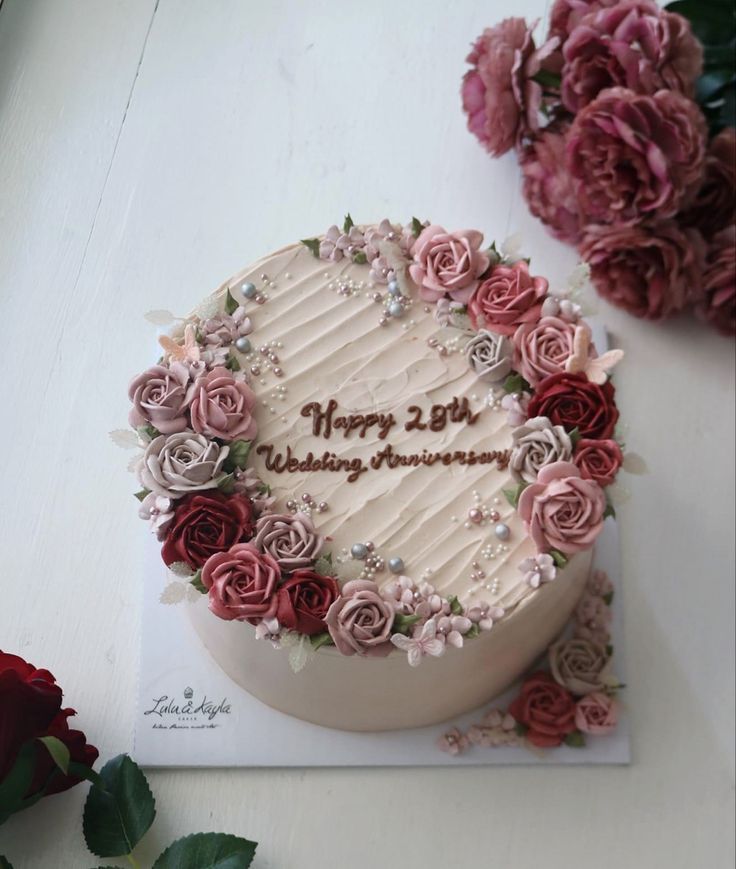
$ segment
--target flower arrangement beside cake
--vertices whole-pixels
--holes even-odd
[[[478,230],[451,232],[429,223],[355,225],[349,215],[343,226],[284,249],[232,279],[161,340],[164,355],[130,384],[130,422],[141,450],[133,465],[141,485],[139,511],[160,541],[163,561],[195,597],[207,596],[209,617],[237,624],[254,639],[284,648],[295,673],[325,652],[345,659],[392,660],[403,653],[411,667],[468,646],[526,611],[531,624],[532,600],[565,576],[553,619],[538,611],[547,632],[560,629],[583,595],[592,546],[612,508],[606,494],[625,458],[614,432],[618,416],[610,373],[622,352],[598,353],[579,306],[569,294],[551,294],[546,278],[531,273],[528,262],[486,245]],[[336,323],[332,364],[319,356],[319,324],[308,319],[317,299]],[[332,451],[296,454],[301,444],[318,438],[338,440]],[[487,700],[519,672],[515,660],[490,688]],[[432,507],[429,494],[436,482],[447,489],[449,504]],[[407,353],[405,373],[383,368],[398,353]],[[315,382],[315,370],[328,382],[345,369],[332,394]],[[301,344],[301,351],[270,335],[278,327]],[[524,634],[525,662],[543,648]],[[430,408],[407,402],[436,394],[440,396]],[[340,339],[339,329],[356,329],[355,345]],[[274,314],[261,338],[259,319],[272,307]],[[397,527],[384,528],[385,509],[396,512]],[[360,534],[362,516],[379,535]],[[433,556],[445,569],[418,568]],[[350,354],[365,343],[373,358]],[[114,432],[117,442],[130,443],[132,436]],[[388,548],[400,537],[404,549]],[[396,511],[392,495],[405,505]]]

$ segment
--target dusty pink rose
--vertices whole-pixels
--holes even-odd
[[[581,256],[590,266],[592,280],[600,294],[609,301],[637,316],[653,320],[661,320],[679,311],[698,295],[702,282],[704,244],[698,232],[691,229],[681,230],[674,221],[665,221],[653,226],[612,227],[594,226],[588,229],[579,248]]]
[[[696,303],[696,313],[703,319],[723,334],[729,336],[736,336],[736,225],[732,224],[714,236],[708,247],[702,291]]]
[[[523,193],[531,212],[542,221],[557,238],[572,243],[578,242],[580,231],[576,198],[571,176],[565,167],[566,142],[566,126],[547,128],[520,151],[520,163],[523,176]]]
[[[543,317],[536,322],[522,323],[513,335],[514,351],[514,367],[533,387],[552,374],[564,372],[566,363],[573,353],[573,342],[576,326],[568,321],[555,317]]]
[[[507,18],[493,28],[486,29],[477,40],[466,60],[473,68],[464,75],[462,86],[463,107],[468,117],[468,128],[493,156],[499,156],[512,148],[523,135],[539,130],[539,116],[543,95],[542,87],[532,79],[550,59],[558,44],[558,39],[551,40],[537,50],[532,35],[532,30],[522,18]]]
[[[555,549],[567,554],[572,554],[590,548],[603,527],[603,517],[606,507],[606,500],[602,488],[594,481],[582,479],[576,466],[568,462],[557,462],[540,468],[537,480],[522,491],[518,504],[518,511],[539,552],[544,552]]]
[[[274,618],[278,604],[276,592],[280,574],[278,564],[267,554],[261,553],[252,543],[241,543],[233,546],[227,551],[214,554],[204,564],[201,575],[202,584],[208,589],[209,607],[214,614],[225,620],[244,620],[255,625],[263,619]]]
[[[539,319],[542,303],[548,289],[548,282],[544,277],[530,276],[528,264],[523,260],[510,265],[496,265],[489,276],[480,284],[468,303],[468,314],[475,329],[486,328],[504,335],[513,335],[519,325]]]
[[[252,440],[257,432],[257,424],[252,414],[256,399],[253,392],[244,380],[236,379],[226,368],[215,368],[197,380],[191,403],[191,414],[192,426],[197,432],[226,441],[232,441],[237,439]]]
[[[447,294],[457,302],[466,303],[478,285],[480,276],[486,271],[490,263],[488,254],[480,250],[484,236],[476,230],[463,230],[450,233],[439,225],[430,225],[421,232],[412,248],[413,261],[409,268],[410,276],[420,289],[420,297],[426,301],[437,302]]]
[[[325,619],[328,630],[338,649],[344,655],[359,655],[373,657],[383,657],[389,654],[393,648],[390,639],[395,614],[393,605],[382,597],[377,585],[371,581],[358,579],[349,581],[343,586],[340,597],[330,606]]]
[[[604,91],[576,115],[569,132],[567,150],[567,166],[572,176],[580,214],[589,221],[612,225],[630,222],[642,222],[655,214],[658,220],[673,215],[692,199],[701,184],[704,164],[706,127],[702,113],[693,101],[675,91],[661,90],[649,97],[617,86]]]
[[[575,723],[579,731],[592,735],[605,735],[614,730],[618,722],[618,712],[619,704],[614,698],[600,691],[586,695],[577,701],[575,711]]]
[[[129,424],[135,428],[150,424],[163,434],[170,434],[184,431],[188,426],[188,410],[193,391],[189,368],[184,364],[175,362],[169,367],[162,365],[156,365],[148,369],[132,381],[129,388],[129,397],[133,404],[129,417]]]
[[[585,16],[600,9],[614,7],[621,0],[555,0],[551,10],[550,19],[549,38],[557,36],[562,44],[573,30]]]
[[[652,94],[661,89],[676,90],[692,98],[695,82],[702,70],[702,47],[693,34],[688,21],[679,15],[661,10],[653,0],[626,0],[611,7],[594,10],[582,17],[564,44],[561,93],[563,105],[571,112],[576,113],[593,100],[604,89],[619,85],[640,94]]]
[[[691,205],[678,218],[681,224],[697,228],[703,236],[709,237],[733,223],[736,216],[736,128],[726,128],[711,140],[706,156],[703,181]]]
[[[266,514],[257,521],[253,542],[256,547],[272,556],[284,572],[310,567],[316,559],[323,544],[324,538],[318,534],[312,521],[306,514],[298,512],[294,514]]]

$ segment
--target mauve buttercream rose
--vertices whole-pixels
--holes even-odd
[[[679,91],[689,97],[693,96],[695,82],[702,70],[702,47],[693,34],[688,21],[679,15],[661,10],[653,0],[624,0],[611,8],[597,9],[582,17],[564,44],[561,92],[562,103],[574,115],[606,88],[619,85],[640,94],[651,94],[663,88]]]
[[[129,415],[129,423],[135,428],[150,424],[163,434],[169,434],[185,430],[188,426],[188,417],[189,405],[194,389],[188,365],[174,362],[171,366],[155,365],[148,369],[133,380],[129,388],[129,397],[133,405]]]
[[[555,426],[545,417],[534,417],[513,431],[512,436],[513,443],[509,466],[512,475],[516,481],[532,483],[536,481],[540,470],[544,466],[558,462],[571,460],[573,452],[572,442],[569,435],[562,426]]]
[[[686,211],[678,215],[678,220],[682,225],[695,227],[704,236],[708,238],[733,223],[736,216],[736,129],[729,127],[717,134],[709,143],[705,161],[705,169],[702,183],[694,199]]]
[[[623,462],[623,454],[619,445],[614,439],[592,439],[582,438],[576,445],[573,460],[584,479],[591,479],[595,481],[601,486],[607,486],[613,483],[617,473]]]
[[[271,556],[285,573],[311,566],[318,555],[324,540],[317,532],[311,519],[303,513],[293,514],[265,514],[257,520],[253,541],[254,545]]]
[[[216,488],[219,480],[223,473],[222,466],[229,453],[229,446],[221,446],[202,435],[187,431],[169,435],[160,435],[149,443],[138,465],[137,474],[143,487],[166,498],[179,498],[194,491]]]
[[[276,592],[280,574],[279,566],[270,555],[261,552],[251,543],[240,543],[231,547],[228,551],[214,554],[205,563],[202,569],[201,580],[208,593],[210,610],[219,617],[226,620],[244,620],[254,625],[265,619],[274,618],[278,604]]]
[[[373,657],[386,657],[393,648],[390,639],[395,614],[393,605],[382,597],[377,585],[373,581],[357,579],[347,582],[342,588],[341,596],[331,605],[325,620],[327,628],[339,651],[345,655],[359,655]]]
[[[252,440],[257,432],[257,425],[253,414],[256,398],[253,392],[245,381],[236,377],[226,368],[215,368],[198,379],[196,383],[190,406],[192,427],[198,432],[227,441],[232,441],[237,439]]]
[[[556,747],[562,743],[566,735],[575,731],[575,703],[570,693],[556,682],[548,673],[538,671],[526,678],[519,694],[509,706],[508,711],[518,723],[526,727],[525,739],[537,747]]]
[[[638,94],[618,86],[604,91],[576,115],[568,135],[567,166],[573,178],[579,211],[588,222],[612,225],[643,222],[648,218],[662,219],[671,216],[692,200],[702,181],[707,126],[697,104],[681,94],[668,90],[661,90],[651,96]]]
[[[482,381],[497,382],[502,380],[510,373],[514,351],[513,343],[506,336],[481,329],[467,344],[465,350],[469,365]]]
[[[697,296],[701,289],[705,247],[699,233],[692,229],[681,229],[675,221],[669,220],[650,226],[627,226],[617,227],[595,226],[587,228],[579,249],[581,256],[590,266],[592,280],[600,294],[610,302],[639,317],[654,320],[661,320],[678,312]]]
[[[523,18],[507,18],[494,27],[485,30],[477,40],[466,60],[473,67],[464,75],[461,91],[463,107],[467,115],[467,127],[493,156],[499,156],[514,147],[520,138],[539,129],[539,114],[542,106],[543,88],[534,78],[543,67],[553,62],[551,58],[557,47],[558,39],[552,39],[537,50],[531,32]]]
[[[606,735],[617,727],[619,702],[612,696],[599,692],[595,692],[586,695],[577,701],[575,709],[575,724],[579,731],[595,736]]]
[[[537,321],[539,317],[543,300],[547,293],[548,283],[544,277],[534,277],[529,274],[528,264],[523,260],[510,265],[496,265],[490,275],[480,284],[468,303],[468,313],[475,330],[484,327],[498,333],[511,336],[522,323]]]
[[[464,230],[449,232],[439,225],[430,225],[419,234],[412,249],[413,261],[409,267],[410,276],[419,288],[421,299],[435,303],[447,294],[455,301],[466,303],[478,285],[478,279],[487,269],[490,262],[489,255],[480,249],[483,241],[483,235],[476,230]]]
[[[584,374],[561,373],[552,375],[541,382],[529,402],[528,409],[528,417],[545,416],[555,425],[561,425],[569,432],[577,429],[581,437],[606,439],[612,436],[619,414],[615,401],[615,389],[610,380],[601,385],[590,382]]]
[[[338,584],[334,578],[318,574],[308,569],[296,570],[278,589],[278,607],[276,617],[280,625],[287,629],[311,636],[326,630],[325,618],[328,610],[338,597],[340,593]]]
[[[606,686],[610,656],[604,647],[588,640],[577,637],[557,642],[548,648],[548,658],[552,675],[557,682],[574,694],[581,695],[604,690]]]
[[[569,462],[559,462],[542,467],[538,475],[537,480],[522,491],[518,503],[518,511],[538,551],[558,550],[566,554],[573,554],[591,547],[603,526],[606,498],[600,486],[592,480],[583,480],[576,466]]]
[[[245,495],[237,494],[226,496],[219,492],[195,494],[179,500],[172,520],[168,526],[161,555],[167,565],[182,561],[195,570],[202,566],[212,554],[227,550],[234,544],[248,539],[252,535],[254,520],[252,502]]]
[[[548,376],[565,371],[565,365],[573,353],[573,344],[576,328],[574,324],[555,316],[546,316],[535,322],[521,324],[513,335],[514,351],[514,367],[533,387]]]
[[[732,336],[736,335],[736,226],[733,224],[714,236],[708,247],[702,290],[696,301],[695,309],[699,317],[711,325],[724,335]]]

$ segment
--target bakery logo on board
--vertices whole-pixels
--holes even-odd
[[[152,720],[152,729],[170,730],[185,729],[214,729],[222,725],[223,717],[231,714],[231,705],[226,697],[219,702],[209,699],[206,694],[200,698],[191,687],[187,685],[182,692],[183,699],[165,694],[152,699],[150,708],[145,709],[143,714]]]

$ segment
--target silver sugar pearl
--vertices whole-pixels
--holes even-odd
[[[365,544],[361,543],[356,543],[351,546],[351,554],[354,559],[360,560],[364,560],[368,554],[368,550]]]
[[[401,291],[398,282],[395,280],[391,280],[387,286],[388,293],[393,296],[401,295]]]
[[[394,301],[389,305],[388,310],[389,315],[396,318],[403,316],[404,312],[404,308],[398,301]]]
[[[389,559],[388,565],[391,572],[396,574],[400,574],[404,569],[404,564],[403,559],[397,556],[395,556]]]
[[[246,337],[243,336],[236,339],[235,344],[237,350],[243,353],[247,353],[250,352],[252,346],[250,340]]]
[[[494,532],[497,538],[501,540],[505,540],[509,539],[510,535],[510,528],[504,523],[498,523],[495,527]]]
[[[257,293],[257,289],[255,285],[251,282],[244,282],[241,287],[241,292],[244,297],[248,299],[251,299],[255,297]]]

